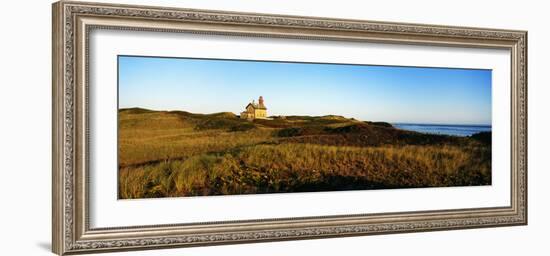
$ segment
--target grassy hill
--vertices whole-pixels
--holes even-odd
[[[386,122],[364,122],[339,116],[288,116],[283,119],[245,121],[228,112],[209,114],[197,114],[181,111],[154,111],[137,108],[119,110],[119,198],[132,198],[261,193],[347,190],[416,187],[482,185],[491,183],[491,157],[490,134],[482,134],[470,137],[459,137],[439,135],[429,135],[396,129]]]

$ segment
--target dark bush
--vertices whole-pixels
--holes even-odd
[[[471,135],[470,137],[478,141],[488,145],[492,143],[492,132],[481,132]]]
[[[302,129],[300,128],[290,127],[292,128],[288,128],[282,129],[277,132],[277,136],[280,137],[291,137],[298,136],[302,134]]]
[[[326,131],[330,133],[336,134],[355,133],[367,132],[370,130],[363,124],[351,124],[353,125],[341,126],[343,127],[330,128],[326,128]]]
[[[370,125],[385,127],[393,127],[390,123],[384,122],[376,122],[366,121],[364,122]]]

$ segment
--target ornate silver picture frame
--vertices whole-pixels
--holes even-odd
[[[53,164],[52,195],[53,199],[52,240],[53,251],[59,255],[95,252],[242,243],[412,232],[522,225],[527,225],[527,31],[521,31],[353,20],[212,11],[142,6],[118,5],[62,1],[53,4],[53,58],[52,62],[53,82]],[[90,158],[90,120],[89,65],[92,60],[89,56],[90,32],[101,29],[112,30],[158,32],[158,37],[165,33],[189,33],[211,35],[352,42],[493,49],[502,49],[510,51],[510,141],[510,172],[509,205],[477,208],[334,215],[304,216],[288,218],[278,218],[153,225],[94,228],[90,226],[91,211],[89,187]]]

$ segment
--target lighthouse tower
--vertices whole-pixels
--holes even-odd
[[[265,108],[264,101],[263,97],[261,95],[259,98],[259,108]]]

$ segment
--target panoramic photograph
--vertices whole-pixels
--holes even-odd
[[[118,61],[118,199],[126,199],[281,193],[491,185],[492,105],[492,70],[427,67],[415,67],[293,62],[130,56],[120,55]]]

